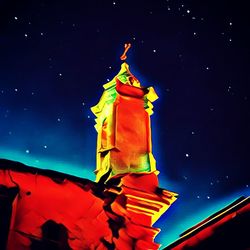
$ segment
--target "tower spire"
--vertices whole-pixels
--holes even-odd
[[[119,238],[126,234],[126,238],[121,238],[121,241],[116,244],[116,239],[113,241],[117,249],[151,249],[158,250],[159,244],[155,243],[154,239],[160,230],[152,226],[176,199],[177,194],[173,192],[159,188],[158,177],[159,172],[156,168],[156,162],[152,153],[151,130],[151,121],[150,117],[153,113],[153,103],[158,97],[153,88],[154,87],[143,87],[135,76],[130,72],[128,64],[124,61],[127,57],[126,54],[131,45],[130,43],[124,45],[124,52],[121,57],[122,62],[121,69],[115,77],[110,81],[103,85],[104,91],[99,102],[91,110],[96,115],[97,145],[96,158],[97,162],[95,171],[96,177],[96,182],[104,184],[106,194],[111,193],[114,199],[110,204],[107,198],[107,207],[112,210],[113,214],[107,209],[109,220],[116,225],[122,219],[126,223],[119,228]],[[128,229],[129,233],[123,230]]]
[[[153,88],[154,87],[143,87],[135,76],[129,71],[129,65],[125,62],[127,50],[132,46],[128,42],[124,47],[124,52],[121,57],[122,63],[120,72],[109,82],[104,85],[104,92],[98,104],[91,108],[92,112],[96,115],[96,123],[95,127],[98,133],[97,142],[97,166],[95,171],[97,182],[108,173],[107,180],[116,175],[131,173],[149,173],[156,172],[156,163],[152,153],[151,132],[151,124],[150,117],[153,113],[153,103],[158,97]]]

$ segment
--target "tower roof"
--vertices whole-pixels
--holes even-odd
[[[129,68],[129,65],[125,62],[124,61],[121,65],[121,68],[117,75],[110,81],[107,83],[103,85],[104,89],[107,89],[116,84],[116,78],[118,78],[122,83],[130,85],[136,87],[141,87],[140,82],[131,72]]]

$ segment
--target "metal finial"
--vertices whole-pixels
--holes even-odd
[[[120,58],[122,61],[125,61],[127,58],[126,54],[129,49],[131,46],[131,44],[129,43],[125,43],[124,47],[124,51]]]

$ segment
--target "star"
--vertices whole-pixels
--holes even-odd
[[[46,149],[47,149],[47,145],[42,146]]]
[[[57,118],[57,121],[60,122],[62,120],[59,118]]]
[[[31,152],[27,149],[25,152],[28,154]]]
[[[189,154],[187,153],[184,155],[187,157],[189,157]]]
[[[153,52],[156,53],[156,49],[153,49]]]
[[[24,36],[27,38],[28,36],[25,32]]]
[[[187,13],[190,13],[190,10],[188,8]]]
[[[210,199],[210,196],[207,196],[207,199]]]
[[[18,17],[15,16],[14,19],[17,20],[18,20]]]

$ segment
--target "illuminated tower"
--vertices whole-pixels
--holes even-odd
[[[97,157],[96,180],[99,181],[101,177],[107,174],[107,178],[118,174],[133,173],[145,173],[154,172],[156,168],[155,160],[152,154],[150,115],[153,113],[152,108],[152,104],[158,97],[152,87],[146,88],[141,86],[139,80],[130,72],[128,63],[123,62],[120,72],[109,82],[104,85],[104,92],[98,104],[92,108],[92,112],[96,115],[96,123],[95,127],[98,133],[97,146]]]
[[[102,183],[106,183],[106,196],[115,198],[107,200],[106,205],[104,209],[111,221],[110,227],[116,225],[114,229],[118,234],[113,238],[113,243],[118,250],[129,249],[143,250],[148,249],[158,249],[160,245],[154,242],[155,236],[159,233],[160,229],[151,227],[170,206],[176,199],[178,194],[159,188],[158,177],[159,171],[156,170],[156,165],[155,160],[152,154],[151,131],[150,116],[153,112],[153,103],[158,97],[153,88],[142,87],[139,81],[130,71],[127,63],[123,61],[120,71],[112,80],[104,85],[104,91],[98,104],[92,108],[92,112],[96,115],[96,123],[95,127],[98,133],[97,144],[97,154],[96,181]],[[124,61],[126,58],[126,53],[131,44],[126,44],[124,53],[120,58]]]

